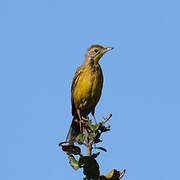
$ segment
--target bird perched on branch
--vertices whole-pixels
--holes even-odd
[[[73,118],[66,140],[68,142],[74,142],[76,137],[80,132],[83,133],[83,121],[82,117],[86,118],[89,113],[91,113],[96,123],[95,112],[95,108],[101,96],[101,93],[103,85],[103,74],[100,66],[99,63],[100,58],[107,52],[113,49],[112,47],[104,47],[100,45],[93,45],[88,48],[88,49],[85,56],[84,63],[79,67],[77,69],[72,82],[71,90],[71,94],[72,114]]]

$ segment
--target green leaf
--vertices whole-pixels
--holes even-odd
[[[99,143],[103,141],[100,139],[96,139],[95,138],[94,143],[98,144]]]
[[[81,156],[79,159],[78,163],[79,167],[83,167],[85,163],[86,164],[87,163],[89,156]]]
[[[96,149],[99,149],[106,152],[108,151],[104,148],[102,147],[96,147]]]
[[[116,179],[114,180],[118,179],[117,180],[123,179],[122,178],[124,175],[126,171],[125,168],[122,172],[120,171],[115,170],[117,169],[112,169],[106,176],[107,180],[111,180]]]
[[[99,123],[99,127],[104,127],[105,124],[104,121],[103,121]]]
[[[105,121],[104,123],[103,121],[99,123],[99,128],[97,129],[101,131],[101,134],[103,132],[110,131],[110,125],[106,126],[105,125]]]
[[[99,156],[100,152],[96,152],[98,153],[93,153],[92,156],[93,157],[95,158]]]
[[[100,123],[99,123],[95,125],[95,131],[97,131],[99,129],[100,125]]]
[[[90,138],[93,139],[96,137],[96,133],[92,132],[90,133],[89,134]]]
[[[79,169],[78,161],[75,159],[73,155],[69,155],[68,158],[69,158],[69,162],[73,169],[75,170]]]
[[[90,120],[88,124],[87,124],[90,130],[93,131],[93,129],[92,125],[93,125],[91,121]]]
[[[94,133],[95,129],[95,125],[92,124],[91,127],[91,129]]]
[[[72,145],[74,144],[69,144],[67,145],[60,145],[62,146],[62,150],[68,154],[72,154],[76,155],[80,154],[79,155],[81,154],[81,150],[80,147],[76,146]]]
[[[90,156],[82,156],[84,157],[80,157],[79,162],[79,167],[83,167],[83,171],[84,175],[87,175],[85,176],[89,179],[96,179],[98,178],[100,173],[99,170],[99,165],[95,159],[94,157]]]
[[[79,144],[82,144],[83,143],[85,139],[85,135],[81,133],[77,135],[79,136],[76,137],[76,139]]]
[[[66,143],[68,142],[64,141],[62,142],[61,143],[60,141],[59,146],[61,146]]]

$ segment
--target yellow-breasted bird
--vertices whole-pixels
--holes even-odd
[[[99,64],[99,61],[102,56],[107,52],[113,49],[112,47],[104,47],[100,45],[93,45],[88,48],[88,49],[86,53],[84,63],[79,67],[77,69],[72,82],[71,91],[71,95],[72,113],[73,119],[66,140],[68,142],[74,142],[78,134],[83,131],[83,124],[82,117],[86,118],[89,113],[91,113],[94,118],[96,124],[95,112],[95,108],[101,96],[101,93],[103,85],[103,75],[102,70]]]

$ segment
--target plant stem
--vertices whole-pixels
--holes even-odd
[[[87,145],[87,155],[90,156],[91,156],[92,152],[93,139],[92,141],[91,139]]]

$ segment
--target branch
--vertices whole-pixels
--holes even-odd
[[[107,151],[104,147],[100,147],[100,146],[96,147],[96,143],[97,144],[103,141],[100,138],[102,133],[104,133],[108,131],[110,131],[110,125],[105,126],[106,122],[108,122],[112,116],[111,112],[109,115],[100,122],[92,125],[92,121],[87,117],[86,118],[82,117],[84,126],[84,131],[79,133],[75,140],[80,145],[75,147],[74,143],[63,142],[59,144],[62,148],[63,151],[67,153],[70,165],[74,168],[72,169],[78,170],[79,168],[83,168],[83,173],[86,177],[83,179],[90,180],[88,179],[109,180],[121,180],[125,173],[125,170],[121,171],[115,170],[117,169],[112,169],[106,176],[102,175],[100,175],[99,165],[97,161],[96,162],[96,157],[99,156],[100,152],[95,152],[92,150],[101,150],[106,152]],[[84,156],[82,153],[80,146],[82,147],[82,145],[85,145],[87,153],[88,154]],[[79,159],[76,158],[77,154],[79,157]],[[95,147],[93,149],[93,145],[94,143]]]
[[[112,113],[111,113],[107,116],[109,117],[104,118],[104,123],[105,123],[112,117]]]
[[[87,147],[87,155],[90,156],[92,155],[92,147],[94,143],[95,145],[95,141],[93,138],[91,139],[90,140],[86,147]],[[105,118],[104,118],[103,122],[106,123],[108,121],[110,121],[108,120],[112,117],[112,113],[111,113]],[[84,119],[87,123],[87,120],[90,120],[86,118],[83,118],[83,121]]]
[[[87,156],[91,156],[92,154],[92,146],[94,142],[93,140],[90,140],[88,144],[87,145]]]

